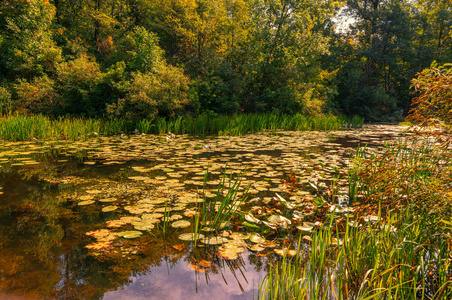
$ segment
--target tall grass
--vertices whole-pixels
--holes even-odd
[[[358,149],[354,165],[349,170],[349,197],[356,205],[353,222],[347,221],[343,228],[332,226],[332,221],[321,230],[311,235],[312,242],[297,258],[290,260],[286,259],[272,268],[260,285],[259,290],[259,299],[427,299],[435,300],[452,298],[452,222],[451,195],[452,181],[451,148],[440,147],[415,139],[396,145],[389,145],[377,154],[366,154],[365,149]],[[373,223],[359,215],[377,213]]]
[[[210,116],[206,115],[178,117],[173,119],[158,118],[151,120],[143,120],[135,121],[124,119],[100,119],[66,118],[51,119],[41,115],[28,116],[22,115],[8,115],[0,117],[0,139],[18,141],[37,139],[60,139],[77,140],[100,134],[107,135],[114,135],[122,133],[135,133],[160,134],[165,133],[184,134],[241,135],[247,133],[253,133],[268,130],[335,130],[343,128],[362,126],[363,119],[356,117],[350,119],[340,116],[329,115],[309,117],[298,114],[293,115],[273,114],[251,114]]]
[[[427,234],[438,219],[428,214],[419,215],[407,212],[391,214],[388,218],[371,226],[353,227],[348,224],[345,233],[339,234],[330,227],[313,234],[310,250],[306,253],[300,252],[299,256],[291,260],[284,259],[268,273],[259,285],[259,299],[416,299],[452,299],[451,257],[451,238]],[[338,246],[337,239],[341,241]]]

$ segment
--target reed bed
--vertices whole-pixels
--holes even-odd
[[[359,117],[348,118],[341,116],[328,115],[309,117],[298,114],[293,115],[269,114],[252,114],[211,116],[207,115],[177,117],[172,119],[158,118],[150,120],[142,120],[136,121],[125,119],[101,119],[65,118],[51,119],[45,116],[39,115],[28,116],[24,115],[7,115],[0,117],[0,140],[23,141],[35,139],[56,139],[79,140],[98,135],[110,136],[111,135],[136,133],[157,134],[164,134],[168,133],[181,134],[224,135],[239,135],[264,131],[291,130],[305,131],[310,130],[336,130],[349,127],[360,127],[363,123],[363,119]]]
[[[435,225],[434,221],[439,221],[437,217],[427,214],[418,215],[407,212],[391,214],[388,218],[372,224],[364,224],[360,227],[356,227],[354,222],[346,223],[346,233],[339,234],[332,227],[323,229],[312,235],[312,242],[308,250],[299,249],[299,255],[292,259],[285,258],[278,265],[273,267],[259,286],[259,299],[401,299],[452,299],[451,276],[451,239],[427,234],[430,227]]]
[[[431,300],[452,299],[452,227],[451,192],[452,182],[451,147],[443,144],[427,143],[425,139],[415,139],[395,145],[388,145],[379,153],[367,153],[365,149],[358,149],[354,163],[349,170],[349,197],[355,205],[354,213],[340,227],[336,221],[341,218],[327,214],[323,227],[306,239],[300,237],[298,244],[298,257],[291,259],[284,259],[270,270],[259,286],[259,299],[427,299]]]

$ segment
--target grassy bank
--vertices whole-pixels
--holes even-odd
[[[221,116],[213,116],[202,115],[195,117],[188,116],[168,120],[163,118],[158,118],[151,120],[132,121],[124,119],[95,119],[65,118],[53,119],[40,115],[30,116],[16,115],[4,116],[0,118],[0,140],[22,141],[35,139],[59,139],[78,140],[99,134],[106,135],[112,135],[124,133],[136,133],[158,134],[171,132],[175,134],[189,134],[238,135],[269,130],[335,130],[346,127],[360,127],[363,123],[363,119],[359,117],[348,118],[340,116],[329,115],[310,117],[300,115],[262,114],[249,114],[245,115]]]
[[[452,154],[447,145],[437,145],[413,141],[398,145],[388,146],[382,153],[366,155],[365,151],[359,151],[354,163],[349,171],[350,200],[355,203],[352,215],[326,215],[324,225],[309,236],[300,234],[298,256],[292,259],[284,259],[277,265],[273,267],[259,286],[259,299],[428,299],[435,300],[452,298],[452,216],[451,207],[452,167],[450,163]]]

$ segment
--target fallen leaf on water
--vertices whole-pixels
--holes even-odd
[[[91,250],[97,250],[106,249],[110,247],[112,247],[112,243],[109,241],[101,241],[103,242],[98,242],[89,244],[84,247]]]
[[[206,260],[201,260],[199,263],[200,266],[206,268],[207,268],[211,267],[212,263]]]
[[[181,250],[185,249],[185,245],[184,244],[180,244],[178,245],[174,245],[173,248],[179,251],[183,251]]]

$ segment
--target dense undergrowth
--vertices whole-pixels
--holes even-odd
[[[348,118],[341,116],[328,115],[316,116],[304,116],[300,114],[289,115],[268,113],[268,114],[220,115],[215,116],[205,115],[180,117],[172,119],[156,118],[151,120],[143,119],[139,121],[133,121],[125,118],[109,119],[97,119],[67,118],[53,119],[40,115],[27,116],[23,115],[11,115],[0,118],[0,140],[23,141],[35,139],[60,139],[77,140],[100,135],[108,135],[136,133],[157,134],[167,133],[184,134],[239,135],[269,130],[336,130],[347,127],[360,127],[363,123],[363,119],[359,117]]]

